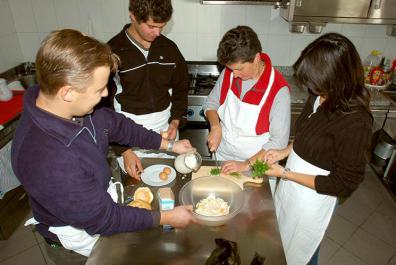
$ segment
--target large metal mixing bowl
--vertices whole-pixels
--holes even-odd
[[[244,205],[244,194],[242,189],[233,181],[223,177],[217,176],[206,176],[204,177],[200,177],[190,181],[183,186],[179,193],[179,202],[183,205],[193,205],[194,209],[199,201],[206,198],[211,194],[214,194],[216,198],[221,198],[228,203],[230,207],[229,214],[221,216],[206,216],[198,214],[194,211],[194,215],[199,219],[202,224],[209,226],[219,226],[224,224],[238,214]]]

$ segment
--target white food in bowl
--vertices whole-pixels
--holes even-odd
[[[229,208],[230,208],[227,202],[226,202],[221,198],[216,198],[215,194],[210,194],[208,197],[201,200],[197,203],[195,211],[196,213],[207,216],[220,216],[225,215],[229,213]]]
[[[198,164],[197,162],[198,162],[194,154],[188,154],[185,158],[185,162],[186,166],[190,168],[190,169],[194,169],[196,168]]]

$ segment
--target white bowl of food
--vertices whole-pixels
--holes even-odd
[[[179,203],[183,205],[193,205],[194,210],[194,214],[200,222],[201,224],[209,226],[218,226],[223,225],[237,215],[241,210],[244,204],[244,193],[240,186],[231,180],[220,176],[207,176],[194,179],[184,185],[179,192]]]

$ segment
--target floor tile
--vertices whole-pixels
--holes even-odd
[[[395,202],[392,200],[384,200],[379,206],[376,210],[376,212],[389,217],[396,221],[396,202]]]
[[[342,248],[341,247],[329,261],[326,265],[367,265],[366,263],[357,257]]]
[[[371,212],[377,209],[380,204],[385,200],[386,192],[385,188],[380,185],[382,184],[377,184],[373,185],[369,185],[371,186],[364,185],[360,185],[358,188],[351,196],[355,201],[358,201],[363,205]]]
[[[379,239],[378,239],[369,233],[359,228],[343,246],[346,250],[363,260],[367,263],[371,265],[386,265],[392,256],[395,250],[393,247]]]
[[[319,254],[319,265],[326,265],[327,263],[335,253],[336,253],[338,249],[339,251],[340,245],[335,242],[327,237],[325,236],[321,243]]]
[[[362,229],[370,233],[374,236],[384,241],[389,244],[395,248],[396,248],[396,220],[393,219],[387,216],[385,216],[379,213],[375,212],[374,214],[370,216],[368,220],[361,226]]]
[[[36,245],[24,251],[18,255],[12,257],[7,259],[2,262],[0,262],[0,265],[24,265],[28,264],[37,265],[47,265],[43,257],[39,247]]]
[[[15,255],[24,251],[32,247],[33,246],[37,245],[37,242],[32,231],[30,227],[25,227],[22,223],[17,229],[11,236],[8,240],[0,240],[0,262]]]
[[[386,265],[396,265],[396,252],[395,252],[392,258],[388,264]]]
[[[40,243],[39,246],[43,255],[44,258],[47,263],[47,265],[57,265],[49,258],[45,249],[45,245],[43,245],[47,243],[44,242],[42,243]]]
[[[345,243],[358,228],[358,226],[349,221],[343,217],[338,215],[334,215],[326,232],[326,235],[337,243],[341,245]]]
[[[360,201],[353,198],[353,197],[349,197],[344,203],[340,204],[336,210],[335,214],[345,218],[354,224],[359,226],[368,219],[368,218],[372,213],[375,210],[370,210],[365,204]]]

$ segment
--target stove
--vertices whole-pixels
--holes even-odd
[[[215,84],[221,71],[222,67],[215,62],[187,62],[189,77],[188,107],[187,112],[187,123],[180,131],[180,139],[189,139],[192,145],[194,146],[204,159],[211,159],[211,155],[207,146],[207,138],[210,127],[205,118],[202,106],[207,96],[211,91]]]
[[[219,76],[220,72],[222,68],[218,63],[214,62],[187,62],[188,67],[189,79],[188,105],[187,116],[187,121],[205,122],[204,114],[202,108],[203,102],[214,86]]]

